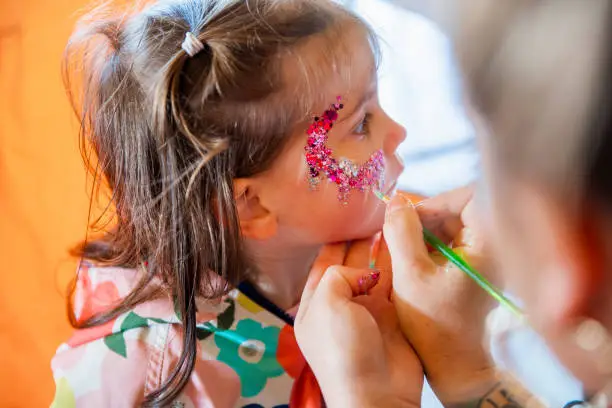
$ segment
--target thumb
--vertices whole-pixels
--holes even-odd
[[[423,273],[430,272],[435,269],[435,264],[429,256],[423,237],[423,228],[418,214],[412,202],[404,196],[397,194],[388,205],[384,227],[384,233],[391,257],[393,270],[394,286],[397,279],[401,279],[407,273]]]
[[[320,282],[317,290],[322,299],[326,299],[331,303],[337,300],[348,300],[358,296],[367,294],[369,290],[377,285],[381,275],[379,271],[375,270],[360,269],[337,265],[329,267]]]
[[[296,324],[301,323],[311,308],[311,304],[316,305],[316,310],[333,310],[338,303],[346,301],[358,296],[366,294],[371,289],[377,285],[380,277],[380,272],[375,270],[371,270],[352,268],[339,265],[335,265],[327,268],[322,276],[318,281],[316,285],[312,287],[312,292],[307,295],[302,297],[296,318]]]

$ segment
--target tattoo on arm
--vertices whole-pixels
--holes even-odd
[[[523,407],[517,401],[510,390],[506,388],[499,382],[495,387],[480,400],[476,406],[479,408],[516,408]]]
[[[504,381],[498,383],[480,399],[469,402],[450,405],[450,408],[509,408],[544,407],[539,400],[514,381],[508,382]]]

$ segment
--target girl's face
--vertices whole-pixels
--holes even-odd
[[[310,121],[297,129],[288,146],[269,171],[260,176],[267,186],[262,186],[260,197],[263,206],[277,217],[277,235],[287,242],[298,244],[318,244],[364,238],[381,230],[384,219],[385,206],[371,192],[379,189],[386,194],[392,193],[403,166],[395,151],[405,138],[405,129],[390,118],[381,107],[378,102],[375,63],[371,47],[366,38],[355,33],[354,38],[350,38],[352,64],[342,75],[332,76],[319,91],[325,100],[313,108]],[[317,139],[316,153],[327,152],[324,163],[336,163],[332,166],[323,166],[313,179],[313,164],[308,162],[307,157],[313,150],[313,138]],[[333,127],[326,133],[316,124],[315,117],[323,118],[330,109],[337,112],[337,120],[334,113]],[[345,174],[353,177],[352,181],[345,178],[343,183],[331,176],[340,164]],[[320,52],[314,43],[304,49],[314,55]],[[343,107],[333,106],[339,99]]]

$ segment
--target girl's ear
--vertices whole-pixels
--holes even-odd
[[[266,240],[271,238],[276,235],[278,227],[278,223],[276,218],[268,209],[263,206],[254,186],[251,179],[246,178],[234,179],[234,187],[236,207],[238,212],[239,221],[242,235],[247,238],[258,240]]]

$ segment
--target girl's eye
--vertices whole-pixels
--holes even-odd
[[[365,114],[365,115],[358,125],[354,128],[353,133],[360,136],[368,136],[369,134],[369,122],[371,118],[371,114]]]

